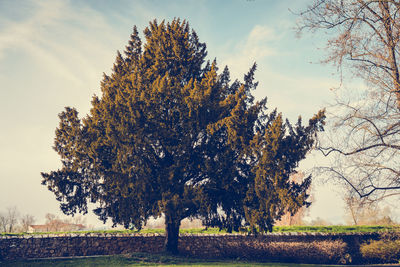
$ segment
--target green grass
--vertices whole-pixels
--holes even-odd
[[[400,226],[381,226],[376,226],[273,226],[273,232],[293,232],[316,233],[344,233],[387,232],[400,232]],[[58,232],[36,233],[32,233],[36,235],[55,234],[73,234],[71,233],[82,234],[94,233],[101,234],[107,233],[120,234],[130,234],[134,233],[145,234],[163,234],[165,229],[145,229],[140,231],[132,230],[113,230],[91,231],[65,232]],[[179,233],[186,234],[225,234],[228,232],[225,230],[220,230],[217,228],[210,228],[206,229],[202,228],[196,228],[192,229],[181,229]],[[0,235],[13,236],[19,236],[26,235],[29,233],[0,233]]]
[[[293,264],[252,262],[236,260],[208,260],[191,258],[179,256],[172,256],[161,254],[136,253],[129,255],[106,256],[65,259],[53,259],[31,260],[7,262],[0,262],[0,265],[4,267],[27,267],[25,266],[34,267],[59,267],[88,266],[136,266],[213,266],[259,266],[287,266],[294,267],[299,266],[303,267],[312,266],[323,266],[321,265]]]
[[[388,231],[392,232],[396,232],[400,231],[400,226],[386,226],[378,225],[374,226],[366,225],[361,226],[275,226],[273,229],[274,232],[307,232],[330,233],[349,233],[382,232]]]

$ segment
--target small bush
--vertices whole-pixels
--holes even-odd
[[[203,249],[194,251],[189,245],[186,249],[188,254],[196,253],[195,256],[204,257],[210,257],[210,252],[215,254],[211,256],[226,258],[237,258],[249,260],[257,259],[261,261],[293,262],[300,263],[331,264],[346,264],[351,263],[351,258],[348,254],[347,244],[341,240],[309,241],[302,242],[268,241],[268,239],[251,238],[243,239],[236,240],[226,240],[226,242],[219,242],[211,240],[211,242],[202,245]]]
[[[367,243],[360,246],[360,251],[364,259],[369,262],[393,263],[398,263],[400,259],[400,240],[380,240],[378,241],[371,241]]]
[[[265,249],[267,253],[270,252],[272,258],[277,257],[278,260],[287,261],[298,262],[334,264],[346,264],[351,262],[351,259],[347,253],[347,247],[346,243],[340,240],[327,240],[325,241],[301,242],[275,242],[267,244],[269,247]]]

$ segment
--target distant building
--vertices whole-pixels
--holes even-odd
[[[72,224],[63,222],[58,220],[55,220],[50,223],[49,223],[42,225],[30,225],[28,229],[29,234],[30,233],[39,232],[62,232],[77,231],[81,231],[86,229],[86,226],[82,224]]]

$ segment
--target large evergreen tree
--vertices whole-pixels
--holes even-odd
[[[302,126],[301,120],[293,127],[276,112],[266,113],[266,100],[255,102],[251,92],[258,85],[254,80],[255,64],[244,78],[244,82],[235,81],[231,83],[227,66],[219,75],[216,62],[206,62],[206,45],[200,42],[195,32],[190,29],[187,22],[176,19],[169,23],[152,22],[144,32],[146,42],[143,46],[135,26],[124,56],[118,52],[111,76],[105,75],[101,85],[102,96],[93,98],[90,114],[81,120],[76,109],[67,107],[60,115],[60,123],[56,133],[54,150],[61,156],[62,169],[43,174],[43,183],[55,194],[64,214],[86,213],[88,201],[99,204],[94,211],[104,222],[110,217],[113,223],[140,229],[150,216],[165,216],[166,234],[165,250],[172,253],[178,253],[178,234],[181,220],[189,217],[202,219],[203,224],[233,230],[249,224],[253,232],[271,230],[274,222],[286,212],[296,212],[299,207],[308,204],[306,190],[310,183],[310,177],[300,184],[290,182],[289,177],[312,146],[316,132],[322,130],[324,115],[321,111],[310,121],[308,126]]]

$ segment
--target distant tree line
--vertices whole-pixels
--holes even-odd
[[[21,215],[15,206],[12,207],[8,207],[5,211],[0,211],[0,232],[9,232],[7,233],[16,232],[24,232],[28,231],[29,226],[35,222],[35,217],[29,214],[25,214]]]
[[[71,218],[61,218],[51,213],[47,213],[45,216],[45,224],[35,225],[36,220],[34,216],[30,214],[21,214],[15,206],[12,206],[3,211],[0,211],[0,232],[7,233],[32,232],[48,232],[69,231],[73,231],[87,229],[93,229],[93,226],[87,225],[86,220],[83,216],[78,215]]]

